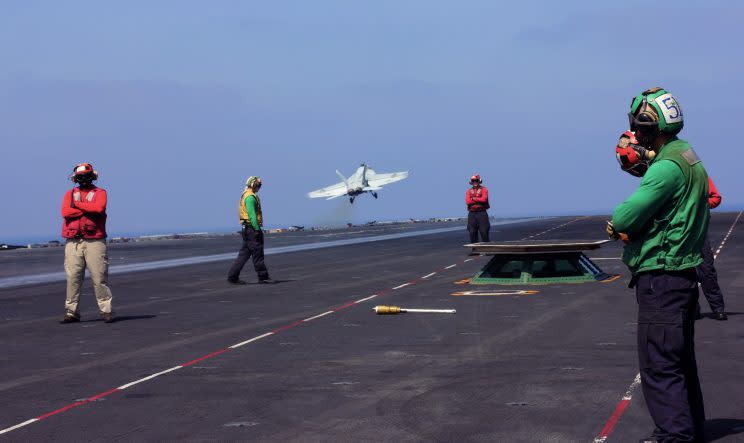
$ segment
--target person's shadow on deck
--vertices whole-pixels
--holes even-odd
[[[114,313],[114,323],[122,321],[137,320],[149,319],[156,318],[158,315],[123,315],[119,316]],[[81,323],[97,322],[103,322],[103,318],[93,318],[95,319],[83,320],[82,319]]]
[[[740,434],[744,434],[744,420],[740,419],[712,419],[706,421],[704,425],[705,439],[706,442],[713,442],[722,438]]]

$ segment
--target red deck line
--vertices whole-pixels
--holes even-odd
[[[335,312],[345,309],[346,309],[356,304],[355,302],[351,302],[340,306],[333,309],[331,310]]]
[[[180,366],[185,367],[189,366],[204,360],[208,359],[226,352],[232,350],[229,348],[225,348],[223,349],[222,349],[198,358],[189,362],[181,364]]]
[[[94,396],[81,401],[76,402],[63,407],[56,410],[37,417],[38,420],[42,420],[57,414],[64,412],[68,410],[91,402],[109,395],[120,390],[117,388],[115,388],[108,391],[98,394]]]
[[[290,329],[299,325],[303,323],[303,320],[299,320],[289,324],[271,331],[272,332],[276,334],[277,333]]]
[[[614,429],[623,413],[630,404],[630,400],[626,399],[622,399],[617,405],[613,413],[610,417],[598,436],[599,439],[607,438]]]

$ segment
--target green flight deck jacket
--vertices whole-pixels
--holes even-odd
[[[662,147],[650,165],[637,190],[614,210],[612,221],[616,230],[628,234],[630,241],[624,248],[623,261],[634,275],[641,272],[656,270],[678,271],[698,266],[703,261],[701,253],[709,222],[708,187],[707,174],[700,160],[687,142],[675,137]]]

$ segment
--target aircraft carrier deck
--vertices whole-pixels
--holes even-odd
[[[635,442],[653,429],[637,382],[635,293],[626,287],[629,274],[618,258],[622,244],[616,241],[586,254],[606,272],[621,277],[600,282],[522,287],[457,285],[483,267],[486,258],[467,256],[464,225],[373,227],[346,232],[299,232],[267,237],[267,264],[278,285],[231,286],[224,280],[230,259],[239,247],[238,237],[110,245],[116,323],[104,324],[98,316],[89,280],[81,300],[82,323],[61,326],[65,285],[61,279],[62,249],[19,250],[0,253],[0,441],[36,442],[55,441],[96,442],[128,441],[387,442]],[[714,213],[709,235],[716,251],[723,242],[716,264],[730,317],[728,321],[699,320],[696,332],[697,355],[707,415],[706,439],[718,442],[744,441],[744,298],[744,220],[739,213]],[[532,239],[602,240],[606,217],[570,217],[526,221],[492,226],[493,241]],[[457,314],[374,315],[372,308],[379,304],[416,308],[457,309]],[[499,292],[533,288],[537,293],[499,296]],[[451,295],[477,289],[494,295]],[[242,276],[256,282],[250,262]],[[412,235],[422,229],[435,229],[425,235]]]

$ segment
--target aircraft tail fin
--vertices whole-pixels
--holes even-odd
[[[341,179],[348,189],[348,182],[346,177],[338,170],[336,170],[336,173]]]

